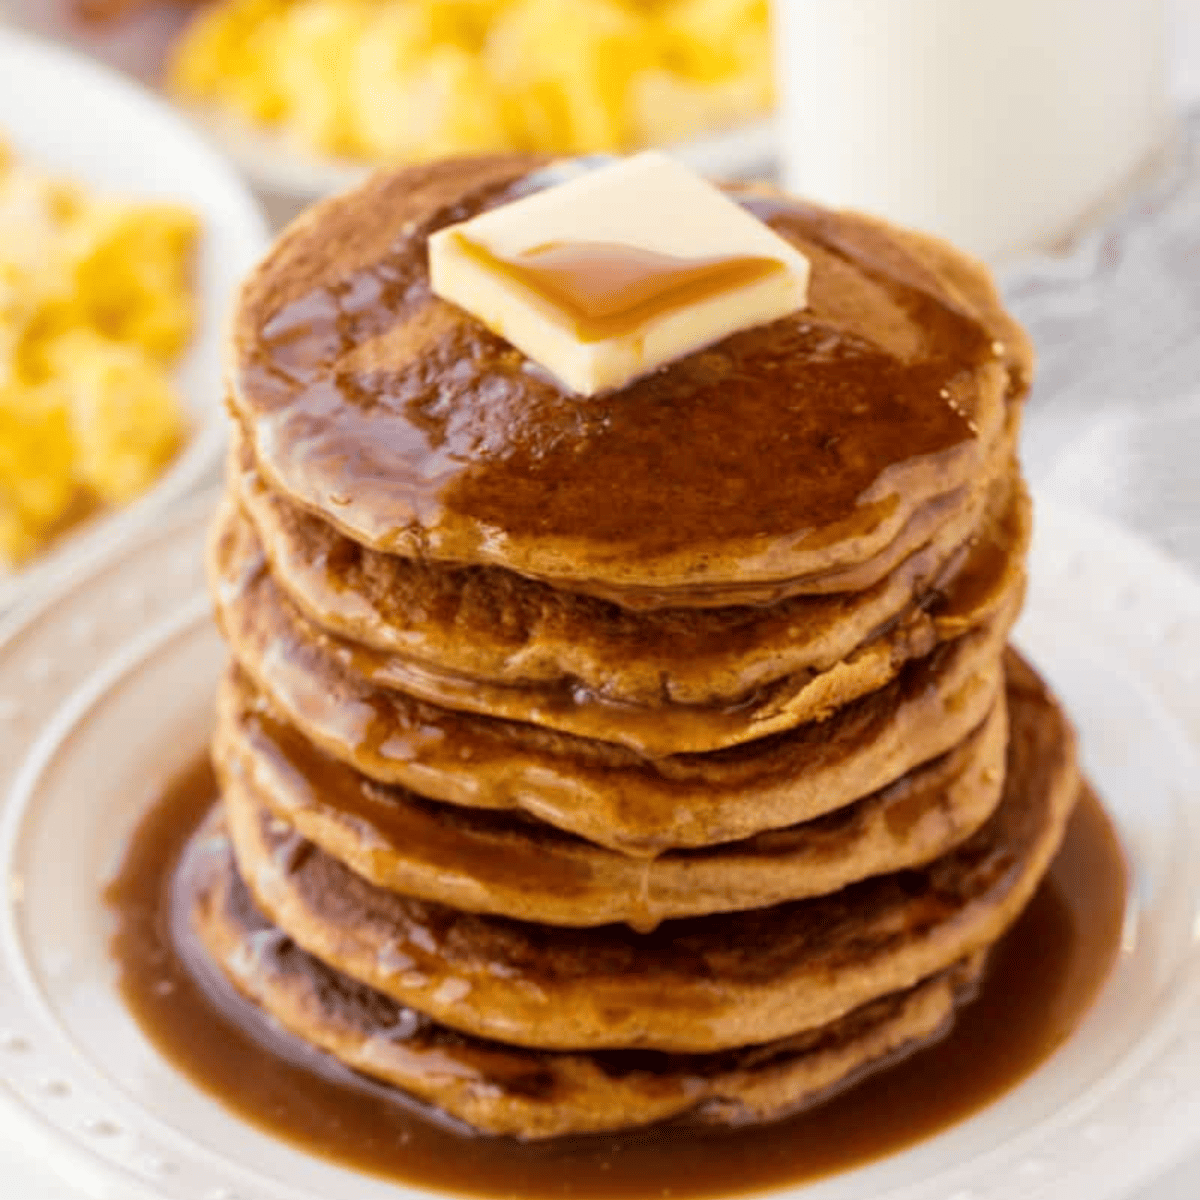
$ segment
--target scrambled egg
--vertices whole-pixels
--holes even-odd
[[[253,123],[282,127],[310,149],[339,156],[411,161],[459,152],[517,149],[562,153],[617,150],[684,139],[752,117],[771,106],[772,92],[767,0],[220,0],[200,12],[176,49],[169,74],[174,92],[187,99],[215,105]]]
[[[96,509],[124,503],[146,489],[176,452],[186,431],[183,409],[171,385],[170,370],[191,337],[195,316],[189,278],[198,223],[190,212],[170,205],[124,203],[89,195],[75,185],[43,176],[20,164],[0,140],[0,562],[16,563],[30,556],[74,520]]]

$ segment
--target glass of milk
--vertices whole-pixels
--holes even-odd
[[[787,187],[821,202],[869,211],[943,236],[993,262],[1002,262],[1063,235],[1129,184],[1164,143],[1169,125],[1165,63],[1164,0],[774,0],[780,102],[780,150]]]

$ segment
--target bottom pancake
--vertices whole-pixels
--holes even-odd
[[[178,902],[187,909],[193,934],[227,980],[274,1024],[363,1074],[389,1084],[482,1132],[533,1139],[634,1127],[683,1116],[708,1123],[741,1124],[772,1120],[811,1105],[942,1036],[950,1026],[956,1008],[971,998],[983,967],[980,953],[906,990],[862,1006],[829,1025],[792,1038],[709,1055],[670,1055],[649,1051],[557,1052],[513,1047],[456,1032],[331,969],[305,952],[261,915],[238,875],[231,847],[219,821],[212,820],[192,841],[176,881]]]

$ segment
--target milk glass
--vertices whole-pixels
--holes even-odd
[[[780,95],[780,150],[787,187],[826,203],[859,208],[942,235],[995,263],[1062,235],[1129,184],[1165,140],[1168,124],[1163,0],[775,0],[774,15]]]

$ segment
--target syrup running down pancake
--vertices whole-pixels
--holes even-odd
[[[289,1029],[360,1070],[395,1083],[481,1128],[536,1137],[643,1123],[697,1108],[724,1119],[743,1093],[745,1108],[757,1119],[780,1115],[903,1044],[941,1032],[990,946],[1023,908],[1057,850],[1079,787],[1071,736],[1053,700],[1027,665],[1011,655],[1008,666],[1011,725],[1005,799],[991,820],[967,842],[925,868],[870,880],[833,895],[745,915],[666,923],[649,936],[611,926],[592,931],[550,929],[466,915],[373,888],[226,785],[227,831],[206,825],[190,858],[195,929],[236,986]],[[431,1072],[421,1058],[462,1054],[461,1070]],[[541,1107],[541,1115],[514,1129],[507,1111]],[[534,1093],[529,1079],[550,1076]]]
[[[891,1086],[908,1055],[935,1057],[986,1005],[1012,929],[1041,894],[1082,789],[1068,717],[1007,640],[1024,600],[1032,511],[1016,453],[1033,356],[982,267],[937,240],[753,186],[700,187],[749,239],[767,239],[809,280],[805,306],[772,320],[739,309],[713,341],[606,390],[569,391],[547,356],[535,362],[430,283],[429,238],[484,213],[493,230],[520,219],[519,198],[541,196],[569,225],[574,211],[548,190],[595,167],[506,155],[400,169],[317,206],[290,227],[244,285],[233,320],[226,401],[237,426],[207,555],[216,621],[229,649],[212,749],[220,800],[182,856],[173,887],[176,943],[197,987],[256,1044],[282,1037],[387,1101],[424,1104],[464,1142],[471,1130],[531,1142],[587,1134],[672,1140],[687,1124],[753,1125]],[[566,248],[606,246],[630,276],[693,260],[613,246],[582,228]],[[554,261],[577,275],[588,258],[570,251]],[[646,296],[664,281],[633,278]]]
[[[1024,560],[1030,529],[1028,498],[1006,462],[1006,473],[989,492],[989,505],[971,542],[961,547],[939,579],[897,612],[877,617],[861,643],[821,671],[812,667],[760,679],[756,687],[701,704],[679,703],[667,694],[681,657],[669,640],[651,629],[645,639],[658,653],[658,694],[642,703],[618,693],[610,678],[604,678],[600,694],[574,675],[562,676],[550,686],[491,682],[400,654],[371,648],[320,629],[286,593],[275,602],[276,610],[287,612],[287,639],[297,642],[321,642],[348,667],[373,683],[402,690],[432,704],[503,719],[529,722],[570,734],[620,744],[653,757],[711,751],[760,738],[824,716],[891,681],[908,660],[920,657],[965,629],[974,628],[1013,604],[1024,586]],[[268,557],[262,542],[245,520],[229,509],[218,524],[215,576],[224,586],[224,604],[229,610],[237,605],[236,582],[245,578],[250,564]],[[788,638],[803,636],[803,618],[816,608],[839,609],[840,622],[825,617],[824,623],[847,627],[855,617],[846,597],[793,601],[790,608],[808,607],[809,613],[788,615]],[[712,609],[670,614],[693,626],[702,622],[712,627],[715,641],[725,610]],[[458,630],[453,638],[438,638],[441,645],[475,642],[472,630]],[[408,610],[419,617],[430,610],[423,596],[411,596]],[[782,670],[777,658],[760,664],[762,675]],[[762,630],[746,633],[761,654]],[[608,655],[609,677],[620,655]],[[274,572],[266,587],[279,588]],[[543,650],[549,660],[560,648]],[[722,655],[733,657],[727,644]]]
[[[961,256],[948,271],[945,254],[877,223],[774,198],[767,221],[811,260],[809,307],[792,317],[744,331],[627,387],[582,403],[528,366],[505,342],[429,291],[425,244],[430,233],[538,186],[527,158],[503,157],[441,163],[387,175],[312,210],[290,228],[245,285],[236,322],[230,402],[270,486],[369,547],[432,561],[489,563],[577,590],[635,602],[671,593],[676,602],[820,589],[820,577],[866,567],[859,588],[881,578],[888,548],[900,539],[915,550],[944,516],[936,504],[971,482],[1006,427],[1006,409],[1027,390],[1029,355],[1025,338],[998,307],[985,275]]]
[[[260,807],[230,779],[225,781],[225,817],[241,877],[260,908],[297,943],[328,964],[447,1025],[514,1044],[554,1049],[644,1048],[695,1054],[777,1039],[831,1022],[854,1008],[948,968],[994,942],[1030,897],[1056,850],[1079,786],[1071,736],[1056,708],[1026,667],[1010,663],[1010,736],[1004,800],[973,837],[920,869],[878,876],[825,896],[769,907],[664,923],[650,933],[620,925],[566,929],[468,913],[372,886]]]
[[[632,858],[521,815],[483,811],[431,802],[401,787],[378,784],[316,749],[293,729],[275,718],[246,677],[232,671],[222,685],[213,754],[228,785],[286,822],[364,878],[384,888],[464,909],[568,925],[594,925],[620,921],[643,929],[665,919],[763,907],[806,896],[827,894],[859,879],[926,864],[967,838],[992,814],[1002,795],[1008,728],[1006,701],[996,703],[980,727],[949,752],[924,764],[874,794],[815,820],[707,848],[669,851],[654,858]]]

